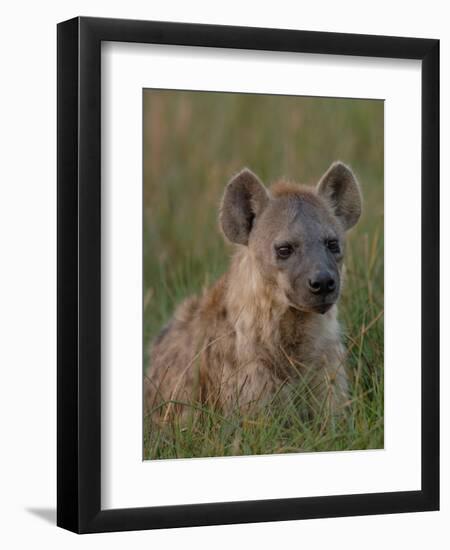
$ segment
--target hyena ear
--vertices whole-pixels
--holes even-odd
[[[233,177],[226,187],[222,201],[219,216],[220,224],[225,235],[231,242],[238,244],[247,245],[249,237],[255,218],[259,216],[269,202],[269,196],[267,190],[256,175],[245,167],[243,170]]]
[[[334,162],[322,177],[317,187],[318,194],[324,198],[332,207],[336,216],[340,219],[345,230],[348,230],[356,224],[361,216],[362,204],[362,198],[359,184],[351,169],[341,162]]]

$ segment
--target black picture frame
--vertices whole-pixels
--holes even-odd
[[[438,510],[439,506],[439,40],[256,28],[78,17],[58,24],[58,80],[57,133],[58,155],[58,276],[57,475],[57,525],[75,532],[84,533],[284,520]],[[422,61],[422,268],[421,446],[422,490],[414,491],[216,503],[105,510],[101,510],[101,362],[101,236],[100,227],[101,197],[100,174],[101,161],[100,132],[101,123],[100,54],[102,41],[145,43],[391,58],[417,59]]]

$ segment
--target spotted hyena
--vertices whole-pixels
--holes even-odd
[[[341,278],[347,231],[358,222],[361,212],[361,194],[359,185],[352,171],[341,162],[335,162],[314,188],[280,180],[267,189],[250,170],[244,169],[232,178],[225,189],[219,216],[221,228],[226,238],[236,246],[229,270],[200,296],[190,297],[178,306],[171,320],[151,345],[149,366],[145,378],[145,401],[147,412],[158,422],[174,418],[182,419],[190,408],[181,403],[206,403],[219,408],[225,415],[237,409],[241,412],[260,407],[285,387],[302,377],[308,379],[317,402],[326,404],[333,413],[342,410],[347,400],[347,376],[344,364],[345,357],[337,315],[337,303],[341,288]]]

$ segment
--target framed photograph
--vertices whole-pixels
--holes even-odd
[[[439,40],[81,17],[58,24],[58,526],[81,533],[437,510],[439,506]]]

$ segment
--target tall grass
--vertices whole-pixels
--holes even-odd
[[[320,413],[306,418],[299,414],[299,403],[308,392],[301,383],[289,402],[275,400],[255,417],[245,419],[237,412],[224,419],[217,411],[198,406],[189,425],[160,430],[144,419],[144,458],[168,458],[376,448],[383,447],[383,353],[384,349],[383,324],[384,235],[383,230],[383,105],[382,101],[146,90],[144,94],[144,339],[148,343],[170,317],[180,300],[210,284],[226,270],[231,250],[224,242],[218,229],[217,208],[227,179],[244,166],[251,167],[267,184],[281,176],[313,185],[333,161],[339,159],[351,165],[360,180],[365,204],[361,221],[349,236],[346,257],[346,279],[339,308],[348,354],[348,364],[351,377],[351,393],[346,417],[334,419]]]

